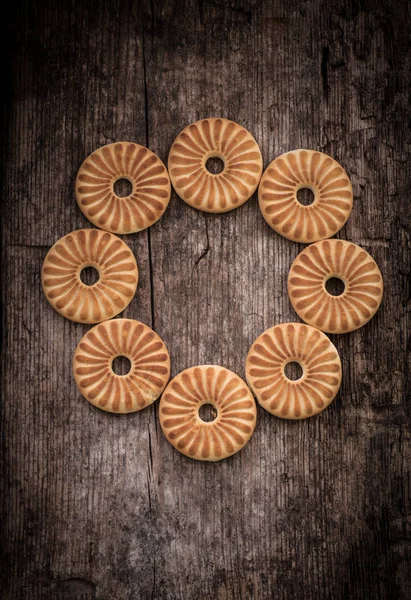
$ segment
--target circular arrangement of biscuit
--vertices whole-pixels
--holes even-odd
[[[262,177],[259,188],[259,205],[263,216],[270,227],[283,236],[293,241],[307,243],[329,238],[336,234],[346,222],[352,210],[353,194],[351,183],[347,174],[341,165],[331,157],[321,152],[311,150],[299,149],[282,154],[269,164]],[[309,188],[315,194],[312,204],[304,205],[299,202],[297,194],[301,188]]]
[[[118,142],[101,147],[85,159],[78,172],[75,189],[77,202],[84,215],[100,229],[81,229],[65,235],[52,246],[44,260],[41,277],[44,294],[53,308],[66,318],[81,323],[98,324],[85,334],[78,344],[73,359],[73,375],[79,391],[90,403],[107,412],[128,413],[142,410],[160,397],[159,418],[164,435],[179,452],[195,460],[218,461],[237,453],[250,439],[256,424],[256,405],[252,392],[263,409],[283,419],[303,419],[320,413],[333,401],[340,387],[342,374],[339,352],[323,332],[343,333],[355,330],[371,319],[380,306],[383,292],[383,280],[377,264],[365,250],[348,241],[329,239],[345,224],[352,210],[353,192],[348,175],[339,163],[324,153],[303,149],[287,152],[272,161],[261,178],[263,165],[260,149],[252,135],[241,125],[223,118],[207,118],[188,125],[177,137],[171,147],[168,159],[169,173],[160,159],[146,147],[130,142]],[[167,208],[171,191],[170,179],[178,195],[189,205],[205,212],[224,213],[244,204],[260,185],[258,195],[260,210],[269,226],[290,240],[311,244],[296,257],[289,272],[288,291],[292,305],[304,323],[284,323],[265,330],[252,345],[246,358],[246,379],[252,391],[235,373],[216,365],[201,365],[185,369],[170,381],[170,358],[164,342],[149,326],[131,319],[113,319],[131,302],[138,284],[138,269],[133,253],[114,233],[126,234],[144,230],[158,220]],[[124,375],[117,374],[113,367],[118,356],[130,361],[130,370]],[[83,271],[90,267],[97,271],[98,280],[90,286],[83,282]],[[311,205],[300,203],[298,193],[303,188],[311,189],[314,199]],[[345,286],[341,295],[331,294],[330,280],[336,278]],[[301,372],[297,379],[288,376],[288,366],[295,362]],[[130,190],[124,197],[118,192],[120,179],[128,182]],[[223,169],[218,174],[209,166],[213,159],[219,159]],[[212,420],[206,419],[202,411],[212,408]]]
[[[167,349],[161,338],[149,327],[141,322],[129,319],[115,319],[99,324],[87,332],[80,341],[76,349],[73,360],[73,373],[79,391],[89,402],[103,410],[114,413],[128,413],[138,411],[153,403],[160,395],[169,379],[170,371],[170,361]],[[117,375],[112,368],[113,361],[120,356],[125,356],[131,363],[130,371],[125,375]]]
[[[381,273],[374,259],[364,250],[353,242],[332,239],[318,242],[307,247],[298,255],[292,264],[288,279],[288,292],[292,305],[302,320],[325,332],[334,333],[345,333],[358,329],[372,318],[380,306],[383,292],[383,281]],[[340,279],[344,285],[344,290],[341,295],[332,295],[327,290],[327,282],[334,278]]]
[[[259,147],[252,135],[242,126],[232,121],[221,118],[208,118],[196,122],[186,127],[176,138],[170,150],[168,161],[168,168],[173,186],[178,195],[188,204],[202,211],[217,213],[227,212],[245,203],[256,190],[262,173],[262,159]],[[223,164],[223,170],[215,175],[207,169],[207,161],[213,158],[219,158]]]
[[[84,229],[71,232],[60,239],[51,247],[44,260],[41,277],[44,294],[53,308],[64,317],[76,322],[93,324],[109,319],[120,313],[129,304],[135,293],[138,281],[138,268],[133,254],[125,243],[114,234],[94,229]],[[98,272],[99,280],[92,285],[86,285],[81,279],[81,272],[88,267],[93,267]]]
[[[308,325],[297,323],[288,323],[274,326],[261,334],[252,345],[246,360],[246,379],[261,406],[275,416],[287,419],[303,419],[314,415],[324,410],[336,396],[340,386],[342,373],[340,359],[336,348],[324,333]],[[302,368],[302,376],[298,379],[292,380],[287,377],[284,370],[287,365],[295,362]]]
[[[242,379],[228,369],[213,365],[203,365],[186,369],[177,375],[168,385],[161,397],[159,415],[161,427],[169,442],[181,453],[194,459],[208,461],[215,461],[223,459],[236,453],[249,441],[256,424],[256,405],[250,390]],[[215,420],[208,422],[201,419],[199,412],[204,404],[213,405]]]
[[[138,232],[151,226],[162,216],[168,205],[170,199],[171,189],[168,173],[161,159],[146,147],[130,142],[118,142],[100,147],[85,159],[78,172],[75,188],[78,205],[86,218],[96,226],[110,232],[122,234]],[[115,188],[117,181],[126,179],[131,186],[130,193],[125,197],[117,195]]]

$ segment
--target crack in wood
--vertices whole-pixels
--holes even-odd
[[[202,260],[206,257],[209,252],[210,252],[211,248],[209,240],[209,234],[207,217],[205,215],[204,218],[205,225],[206,241],[206,246],[205,246],[196,260],[193,266],[197,266],[200,262]]]
[[[153,583],[151,595],[151,599],[154,600],[155,596],[156,580],[156,560],[154,555],[153,560]]]
[[[149,149],[149,108],[148,93],[147,70],[146,58],[145,39],[145,21],[143,18],[142,43],[143,69],[144,91],[145,128],[146,139],[145,144]],[[151,327],[155,330],[155,302],[154,293],[155,287],[154,282],[153,265],[152,244],[150,226],[147,231],[148,258],[149,266],[150,296]]]

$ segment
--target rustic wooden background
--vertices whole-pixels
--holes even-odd
[[[14,1],[4,53],[8,61],[2,80],[5,103],[2,275],[3,279],[2,479],[3,483],[3,599],[240,600],[406,599],[411,597],[410,407],[409,344],[410,304],[410,117],[407,106],[411,69],[407,2],[351,1],[171,0],[167,2]],[[117,417],[90,406],[77,392],[71,373],[72,352],[88,327],[65,320],[50,308],[41,291],[40,269],[48,247],[72,229],[90,226],[75,204],[74,181],[81,162],[93,150],[106,143],[128,139],[148,146],[165,161],[172,141],[185,125],[205,116],[224,116],[249,128],[261,146],[265,166],[280,153],[301,147],[323,150],[341,162],[351,176],[356,200],[351,218],[338,236],[359,243],[376,258],[385,279],[385,296],[379,313],[365,328],[348,335],[331,337],[341,353],[344,375],[339,397],[322,415],[302,422],[282,421],[259,409],[256,432],[244,451],[218,464],[197,463],[179,454],[167,443],[158,425],[157,404],[137,414]],[[297,320],[286,294],[288,267],[302,247],[277,235],[262,220],[255,197],[239,209],[224,215],[203,214],[189,207],[173,194],[167,214],[147,232],[123,237],[137,256],[141,277],[137,295],[123,315],[151,324],[166,342],[172,358],[172,375],[194,364],[218,363],[243,376],[245,355],[256,336],[275,323]]]

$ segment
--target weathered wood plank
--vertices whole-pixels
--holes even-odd
[[[324,14],[317,5],[290,7],[257,3],[246,10],[209,3],[200,23],[195,13],[176,3],[171,9],[154,12],[153,43],[148,54],[148,96],[160,100],[149,109],[150,137],[165,154],[174,136],[189,122],[209,115],[229,117],[249,128],[261,144],[265,164],[282,152],[298,147],[318,148],[338,158],[352,176],[356,199],[354,213],[340,235],[363,245],[374,254],[384,272],[388,290],[381,312],[367,328],[345,337],[333,336],[343,357],[344,381],[339,399],[319,419],[296,424],[276,420],[261,411],[255,437],[242,454],[212,469],[213,482],[208,480],[209,465],[186,464],[185,458],[169,452],[166,441],[160,437],[162,488],[174,491],[164,509],[171,514],[176,506],[185,519],[180,525],[184,545],[176,546],[176,558],[163,578],[170,585],[175,564],[202,582],[191,587],[191,597],[255,598],[382,597],[407,593],[404,580],[396,578],[391,547],[384,543],[381,557],[373,548],[377,539],[386,536],[399,515],[383,507],[392,504],[386,469],[391,467],[393,484],[407,472],[403,452],[403,432],[386,424],[407,414],[402,398],[405,372],[393,319],[396,314],[407,318],[400,299],[405,281],[396,269],[410,272],[400,240],[406,231],[398,226],[395,204],[407,177],[402,170],[407,132],[400,131],[401,116],[391,110],[391,101],[396,103],[392,67],[403,71],[387,38],[376,14],[353,10],[350,15],[336,5]],[[284,289],[289,266],[301,247],[275,235],[262,221],[254,199],[234,213],[220,216],[200,214],[175,199],[166,218],[152,234],[153,245],[156,325],[170,345],[174,373],[192,364],[217,361],[243,375],[244,359],[251,342],[266,327],[295,318]],[[384,18],[401,37],[400,11],[391,22],[385,10]],[[173,48],[165,35],[177,22],[179,28]],[[195,551],[198,535],[196,523],[201,524],[200,553]],[[378,464],[390,447],[392,460]],[[186,485],[175,476],[184,469]],[[377,563],[384,573],[373,579]],[[194,506],[202,499],[196,511],[189,512],[184,508]],[[202,547],[212,549],[212,556],[201,551]],[[386,93],[386,99],[383,118],[381,103]],[[393,395],[393,378],[399,387]],[[369,458],[378,450],[379,458]],[[156,76],[162,66],[163,77]]]
[[[120,3],[63,7],[50,1],[26,6],[15,15],[16,42],[9,99],[2,262],[4,316],[3,403],[4,568],[8,575],[5,598],[198,599],[406,599],[410,593],[410,428],[409,359],[411,228],[408,195],[410,164],[407,92],[410,82],[407,3],[297,2],[292,5],[268,1]],[[156,407],[120,419],[96,410],[80,398],[71,377],[71,355],[86,327],[66,321],[53,312],[42,295],[39,274],[46,248],[71,229],[88,226],[74,200],[74,179],[84,157],[99,145],[124,138],[146,144],[165,161],[173,138],[189,123],[205,116],[226,116],[249,128],[261,146],[265,166],[280,153],[298,147],[318,148],[338,158],[352,178],[355,197],[354,213],[338,236],[362,245],[378,260],[387,290],[379,313],[363,330],[332,338],[341,353],[344,374],[341,392],[330,408],[318,417],[299,423],[280,421],[259,409],[257,430],[245,451],[217,465],[197,463],[180,455],[165,441],[158,424]],[[138,259],[141,277],[138,294],[124,314],[153,325],[171,350],[172,374],[197,363],[219,363],[244,376],[244,359],[251,343],[267,326],[297,318],[287,298],[286,283],[290,263],[303,247],[279,237],[263,221],[254,198],[233,213],[212,216],[191,209],[173,194],[169,209],[149,232],[125,237]]]
[[[143,522],[146,513],[150,464],[149,447],[151,412],[115,420],[101,411],[92,411],[76,392],[70,368],[75,345],[89,327],[67,322],[52,310],[41,293],[40,267],[49,246],[72,229],[90,226],[75,204],[74,179],[82,160],[97,146],[124,138],[146,144],[146,131],[141,10],[115,3],[110,8],[98,9],[91,3],[69,11],[52,2],[25,6],[17,20],[18,49],[11,64],[12,78],[5,187],[3,255],[5,343],[3,427],[6,499],[3,511],[8,515],[5,551],[5,569],[9,572],[8,598],[96,597],[116,597],[102,578],[115,582],[110,569],[121,571],[121,552],[126,553],[124,531],[135,527],[121,513],[127,503],[131,515],[136,510]],[[136,255],[140,269],[140,281],[137,296],[123,314],[151,324],[151,302],[148,235],[124,237]],[[108,557],[111,566],[106,570],[103,557],[118,555],[118,565]],[[151,570],[151,556],[144,552],[140,560]],[[102,533],[110,522],[114,526],[111,534]],[[121,598],[125,593],[119,585],[113,587]],[[96,579],[95,563],[100,573]]]

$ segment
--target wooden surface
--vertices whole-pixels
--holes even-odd
[[[288,600],[403,599],[411,596],[410,407],[409,351],[410,293],[410,123],[407,103],[411,68],[407,3],[362,1],[220,1],[118,2],[17,2],[8,21],[9,33],[4,53],[10,62],[3,73],[5,112],[2,243],[3,311],[2,498],[3,534],[2,555],[5,599],[203,600],[284,599]],[[261,147],[265,166],[282,152],[301,147],[323,150],[340,161],[352,178],[355,200],[352,216],[338,236],[359,243],[376,258],[385,279],[385,294],[379,314],[359,332],[331,337],[341,353],[344,380],[338,397],[322,415],[302,422],[282,421],[259,409],[255,434],[242,452],[218,464],[197,463],[177,453],[165,439],[158,425],[158,405],[122,418],[91,407],[77,392],[71,373],[72,351],[89,327],[69,322],[52,310],[41,292],[40,269],[49,246],[72,229],[90,226],[75,204],[75,175],[84,158],[100,145],[124,139],[147,145],[165,161],[172,141],[185,125],[205,116],[224,116],[251,130]],[[286,295],[286,281],[290,263],[303,247],[279,236],[264,223],[255,198],[224,216],[204,214],[189,207],[174,195],[164,217],[147,232],[122,237],[137,256],[141,276],[137,295],[123,314],[151,325],[163,338],[171,354],[172,374],[198,363],[218,363],[244,376],[244,359],[254,338],[275,323],[298,320]]]

